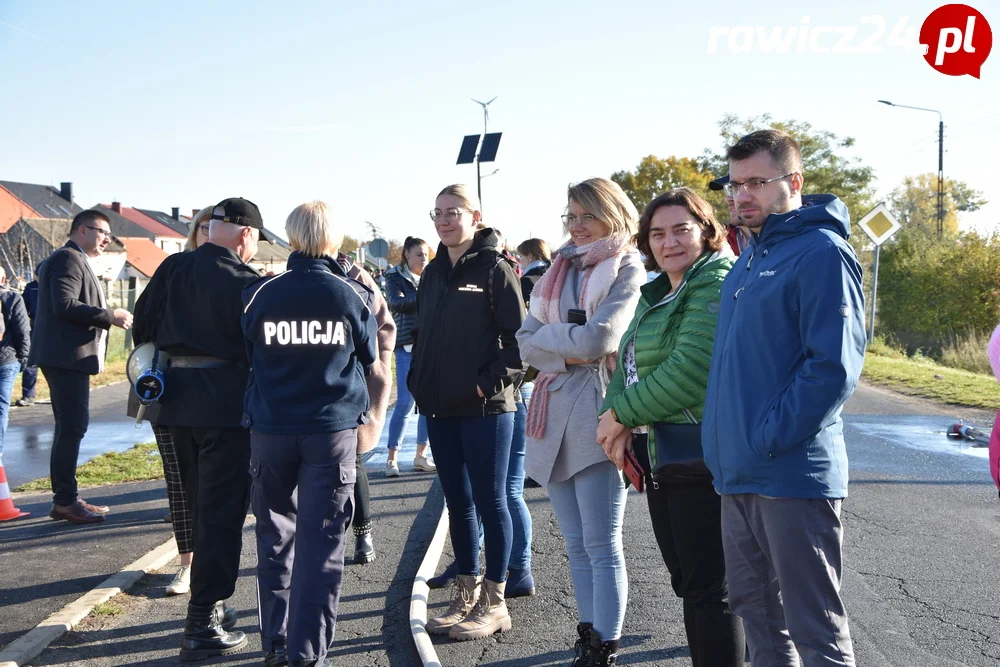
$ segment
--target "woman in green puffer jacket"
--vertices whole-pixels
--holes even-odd
[[[741,667],[744,663],[744,636],[742,624],[729,608],[721,530],[721,504],[708,471],[700,462],[654,473],[659,465],[651,424],[700,424],[704,404],[719,307],[721,286],[734,262],[723,227],[717,222],[711,206],[689,188],[678,188],[656,197],[641,216],[635,244],[646,258],[646,268],[662,275],[642,287],[639,305],[619,347],[618,363],[605,396],[597,437],[611,460],[622,469],[625,449],[630,448],[644,470],[652,527],[676,594],[683,599],[685,628],[694,667]]]

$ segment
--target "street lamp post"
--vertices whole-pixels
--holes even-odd
[[[939,238],[943,236],[944,206],[943,147],[943,134],[944,128],[943,117],[940,111],[936,110],[912,106],[896,104],[885,100],[877,100],[881,103],[895,107],[926,111],[938,114],[939,118],[938,139],[939,146],[938,157],[937,208],[937,229]]]

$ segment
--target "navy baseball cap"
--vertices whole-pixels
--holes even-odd
[[[259,209],[254,203],[243,198],[230,198],[222,201],[213,208],[211,220],[219,220],[237,225],[251,227],[259,230],[261,238],[270,243],[274,244],[274,237],[265,229]]]
[[[708,186],[710,190],[715,191],[720,191],[724,189],[724,185],[728,183],[730,179],[729,174],[727,174],[710,182]]]

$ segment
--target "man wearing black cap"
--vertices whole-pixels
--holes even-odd
[[[193,521],[195,554],[191,575],[191,596],[179,657],[186,662],[240,651],[247,641],[243,632],[227,632],[237,623],[236,613],[221,602],[233,594],[238,576],[244,523],[249,495],[249,432],[241,426],[249,366],[241,324],[243,289],[261,275],[247,264],[257,252],[259,238],[274,242],[264,228],[258,207],[246,199],[234,198],[221,201],[212,212],[208,242],[193,251],[169,256],[158,268],[136,306],[135,343],[155,342],[159,350],[171,356],[158,423],[170,428]]]
[[[726,200],[730,215],[728,240],[735,254],[740,255],[750,244],[750,233],[748,228],[744,225],[738,214],[733,198],[727,195]],[[723,191],[726,184],[729,183],[729,175],[727,174],[714,180],[709,183],[709,189],[713,191]]]

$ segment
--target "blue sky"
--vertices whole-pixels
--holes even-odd
[[[936,3],[899,1],[785,4],[767,9],[760,3],[573,2],[439,3],[253,2],[95,3],[0,0],[0,62],[4,62],[0,179],[53,184],[71,180],[81,206],[116,199],[129,206],[189,211],[233,195],[258,202],[268,226],[280,231],[291,208],[311,198],[330,201],[349,235],[363,235],[367,219],[395,238],[414,235],[438,241],[426,213],[444,184],[475,181],[475,167],[454,165],[463,135],[482,130],[482,110],[470,100],[500,96],[491,107],[490,130],[504,132],[496,163],[484,166],[483,196],[486,219],[516,243],[531,234],[558,243],[567,183],[634,167],[646,154],[693,156],[720,144],[716,123],[727,112],[795,119],[858,140],[852,153],[876,168],[881,192],[888,192],[906,175],[937,170],[937,116],[876,104],[878,99],[942,110],[946,126],[945,173],[984,191],[993,204],[963,222],[990,230],[1000,221],[1000,191],[994,167],[1000,136],[1000,53],[985,62],[981,79],[943,76],[925,63],[916,47],[907,54],[887,40],[902,19],[915,31]],[[708,54],[712,26],[790,27],[856,26],[855,47],[877,27],[865,15],[883,16],[886,27],[882,53],[732,53],[725,35]],[[974,1],[974,5],[1000,30],[1000,2]]]

